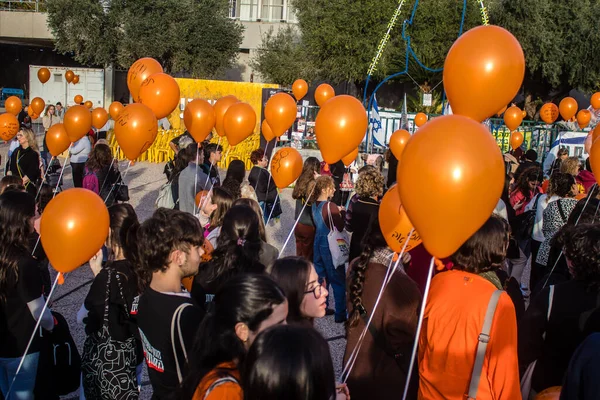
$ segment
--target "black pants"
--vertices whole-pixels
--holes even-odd
[[[73,183],[74,187],[82,187],[84,174],[85,162],[81,163],[75,163],[71,162],[72,173]]]

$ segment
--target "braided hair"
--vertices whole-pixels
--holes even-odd
[[[376,214],[371,220],[369,228],[368,228],[362,241],[362,251],[359,257],[352,262],[351,269],[351,279],[349,295],[352,307],[347,324],[348,328],[355,326],[358,322],[364,309],[362,301],[362,297],[364,286],[365,277],[368,266],[370,260],[378,249],[386,248],[387,244],[384,237],[379,224],[379,220]]]

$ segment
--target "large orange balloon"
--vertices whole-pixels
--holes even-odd
[[[43,248],[51,264],[55,270],[65,273],[72,271],[89,261],[103,245],[108,235],[109,229],[109,214],[102,198],[92,191],[81,188],[73,188],[60,193],[48,203],[41,218],[40,227],[40,235]]]
[[[596,109],[600,109],[600,92],[595,92],[591,97],[590,102],[593,108]]]
[[[49,69],[44,67],[45,68],[40,68],[37,73],[38,78],[41,83],[44,84],[49,80],[51,75]]]
[[[142,82],[140,87],[137,101],[149,107],[154,113],[157,119],[163,118],[169,115],[176,109],[179,104],[180,98],[180,90],[176,80],[167,74],[161,72],[152,75]]]
[[[540,117],[545,123],[550,124],[554,123],[557,119],[559,114],[559,110],[557,106],[553,103],[546,103],[541,107],[540,112]]]
[[[250,104],[238,102],[230,106],[225,114],[223,121],[223,127],[228,141],[231,146],[234,146],[240,143],[247,138],[253,133],[256,126],[256,113]]]
[[[215,112],[213,106],[208,101],[201,99],[195,99],[187,104],[184,111],[184,123],[187,130],[198,143],[204,141],[212,131],[216,121]]]
[[[404,209],[401,205],[398,189],[395,183],[386,193],[382,200],[378,211],[380,228],[388,245],[395,252],[401,252],[408,237],[409,242],[404,251],[409,251],[423,242],[420,236],[415,230]]]
[[[485,126],[474,120],[460,115],[447,115],[431,120],[413,136],[406,146],[399,164],[397,178],[401,202],[414,226],[421,236],[428,251],[437,258],[444,258],[450,256],[472,235],[480,228],[491,215],[498,202],[504,186],[504,162],[499,148],[494,138]],[[481,182],[486,182],[486,190],[481,190]]]
[[[134,101],[138,101],[139,90],[143,82],[150,76],[156,73],[162,73],[163,69],[159,62],[152,58],[147,57],[145,58],[141,58],[134,62],[130,68],[127,77],[127,85]]]
[[[16,116],[17,115],[21,112],[23,108],[21,99],[19,97],[15,96],[11,96],[6,99],[5,104],[5,111]]]
[[[578,108],[577,102],[574,98],[570,97],[564,97],[559,104],[559,108],[560,114],[565,121],[569,120],[576,115]]]
[[[274,95],[266,102],[264,113],[265,113],[265,117],[274,135],[279,137],[291,127],[296,119],[297,109],[296,101],[287,93],[280,92]]]
[[[308,90],[308,86],[307,82],[303,79],[298,79],[293,83],[292,87],[292,91],[297,101],[299,101],[307,94]]]
[[[444,85],[453,113],[466,116],[480,122],[493,115],[516,96],[523,81],[525,70],[525,60],[522,48],[517,39],[509,31],[497,26],[489,25],[476,27],[466,32],[457,39],[449,51],[445,61],[443,75]]]
[[[401,129],[396,131],[392,134],[390,138],[389,145],[390,149],[398,161],[400,159],[405,147],[411,137],[410,133],[407,130]]]
[[[228,95],[217,100],[213,107],[214,108],[216,120],[215,125],[215,129],[218,135],[222,137],[225,136],[225,132],[223,122],[225,114],[230,106],[240,101],[236,97],[232,95]]]
[[[586,109],[581,109],[577,114],[577,121],[580,128],[581,129],[582,129],[586,128],[589,124],[591,120],[591,113],[590,111]]]
[[[67,70],[65,74],[65,78],[68,83],[71,83],[73,80],[75,76],[74,72],[70,70]]]
[[[124,108],[123,104],[117,101],[115,101],[110,104],[109,108],[109,112],[112,119],[115,120],[117,119],[119,114]]]
[[[522,114],[522,110],[518,107],[512,106],[508,108],[504,114],[504,121],[506,126],[512,131],[516,130],[521,124],[523,119]]]
[[[333,98],[324,105],[320,110],[317,115],[315,123],[315,130],[317,142],[324,160],[329,164],[335,163],[359,146],[365,135],[367,129],[368,123],[366,112],[360,101],[353,97],[348,95],[341,95]]]
[[[93,102],[89,100],[85,102],[84,105],[87,109],[92,109],[93,105]]]
[[[79,95],[77,95],[74,97],[74,101],[76,105],[80,105],[83,101],[83,96]]]
[[[129,160],[133,161],[146,151],[153,143],[156,138],[158,131],[158,123],[156,118],[151,109],[144,105],[139,103],[134,103],[125,107],[116,120],[114,130],[117,142],[125,155]]]
[[[327,101],[335,96],[335,92],[332,86],[328,84],[322,84],[317,87],[317,88],[314,95],[316,103],[320,106],[323,107],[323,106]]]
[[[28,107],[28,108],[27,112],[30,117],[34,115],[35,114],[36,114],[31,107]]]
[[[561,392],[562,387],[560,386],[554,386],[544,390],[538,394],[536,395],[535,400],[559,400]]]
[[[108,114],[105,109],[101,107],[96,107],[92,112],[92,123],[93,127],[97,129],[101,129],[107,122],[109,117]]]
[[[287,187],[299,177],[302,171],[303,163],[302,157],[296,149],[290,147],[286,147],[277,151],[273,157],[270,165],[270,169],[274,182],[279,189],[283,189]]]
[[[30,104],[30,108],[32,109],[34,113],[39,115],[40,114],[44,111],[45,107],[45,101],[39,97],[35,97],[37,98],[32,99]]]
[[[524,138],[523,133],[516,131],[515,131],[511,133],[510,141],[510,145],[513,150],[517,149],[521,146],[524,140]]]
[[[261,131],[266,141],[269,142],[275,138],[275,136],[272,131],[268,123],[265,118],[262,123],[261,126]]]
[[[76,105],[67,109],[64,116],[63,121],[64,126],[71,142],[75,142],[85,136],[90,131],[92,124],[92,117],[89,109],[81,105]]]
[[[74,84],[78,84],[80,79],[80,76],[79,75],[75,75],[73,78],[72,83]]]
[[[416,126],[419,127],[420,127],[426,123],[428,119],[428,116],[425,114],[421,112],[420,112],[416,114],[414,120]]]
[[[0,115],[0,138],[5,141],[9,141],[16,135],[19,130],[20,126],[19,122],[16,116],[10,113],[5,113]]]
[[[356,149],[347,155],[343,157],[342,156],[342,161],[345,166],[348,167],[357,159],[359,151],[357,147]]]
[[[52,156],[56,157],[58,156],[68,149],[71,144],[71,141],[68,136],[63,124],[59,123],[49,128],[46,137],[46,142],[48,149]]]

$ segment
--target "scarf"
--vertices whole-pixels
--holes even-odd
[[[479,276],[487,280],[493,284],[496,288],[500,290],[504,290],[504,288],[500,280],[495,272],[496,271],[485,271],[487,272],[480,273]]]

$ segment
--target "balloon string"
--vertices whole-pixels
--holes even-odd
[[[42,182],[39,187],[36,194],[35,200],[37,203],[37,200],[41,191],[42,186],[45,181],[49,171],[49,167],[52,163],[52,162],[55,158],[53,155],[48,166],[46,169],[46,170],[42,179]]]
[[[278,258],[280,258],[283,252],[291,238],[292,235],[305,209],[308,204],[308,199],[310,199],[314,191],[315,187],[315,185],[313,185],[313,187],[304,204],[290,231],[279,253]]]
[[[279,198],[279,191],[276,196],[275,200],[272,207],[271,208],[271,212],[270,210],[269,216],[265,224],[265,226],[268,226],[269,220],[270,222],[271,217],[276,205]],[[265,208],[267,203],[265,199]]]
[[[130,168],[132,164],[132,163],[131,159],[128,163],[126,170],[124,172],[122,178],[121,176],[121,181],[118,185],[120,186],[124,184],[124,181]],[[116,184],[114,184],[108,194],[104,200],[104,203],[107,203],[106,202],[111,195],[117,184]]]
[[[411,377],[417,354],[417,351],[420,333],[421,331],[430,288],[433,272],[435,262],[435,258],[433,256],[430,263],[430,265],[422,303],[416,332],[408,371],[403,394],[402,400],[406,400]]]
[[[196,163],[195,173],[194,182],[194,196],[196,196],[197,192],[197,181],[198,181],[197,177],[199,165],[199,152],[200,148],[201,147],[197,146],[197,151],[195,163]],[[194,211],[193,213],[195,216],[196,212],[196,203],[194,200]]]
[[[208,159],[209,163],[209,169],[207,173],[207,177],[204,184],[204,186],[205,188],[208,183],[209,178],[210,180],[210,173],[212,169],[213,164]],[[217,151],[218,149],[221,141],[221,137],[219,136],[217,144]],[[229,154],[229,147],[225,157],[226,159],[228,152]],[[210,153],[209,156],[210,158]],[[207,161],[206,159],[205,162]],[[212,190],[212,185],[211,188]],[[212,180],[211,181],[212,183]],[[214,186],[214,183],[213,184]]]
[[[389,264],[377,298],[372,311],[370,313],[369,318],[359,338],[355,347],[350,356],[342,373],[341,377],[343,378],[342,382],[345,383],[357,359],[361,347],[376,310],[385,290],[397,268],[405,252],[411,237],[414,231],[414,227],[410,232],[404,245],[393,268],[390,268],[394,259],[392,258]]]
[[[12,388],[21,369],[25,360],[25,358],[31,345],[33,340],[35,337],[38,330],[44,313],[48,307],[48,305],[58,283],[61,273],[59,272],[56,277],[52,286],[48,297],[45,302],[40,314],[39,318],[37,319],[36,324],[33,331],[19,364],[5,398],[10,399],[10,395]]]

